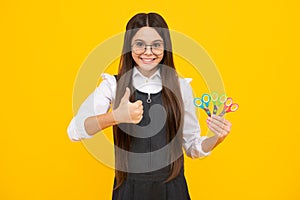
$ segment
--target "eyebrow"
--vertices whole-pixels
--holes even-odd
[[[157,40],[152,41],[152,43],[155,42],[159,41],[160,42],[164,42],[160,39],[155,39]],[[141,41],[145,43],[146,43],[144,40],[140,39],[136,39],[133,41]]]

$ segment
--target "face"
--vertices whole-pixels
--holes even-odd
[[[157,69],[157,65],[159,64],[163,57],[163,40],[162,38],[157,32],[154,28],[148,27],[142,27],[135,35],[132,39],[131,46],[132,44],[132,56],[140,72],[145,76],[150,77]]]

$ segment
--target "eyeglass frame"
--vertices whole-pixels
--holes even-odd
[[[136,54],[137,55],[141,55],[145,53],[147,49],[147,46],[150,46],[150,49],[153,54],[157,56],[161,55],[162,54],[163,54],[163,53],[165,49],[163,46],[163,50],[162,53],[161,54],[156,54],[153,52],[152,47],[154,44],[149,45],[145,44],[147,43],[141,42],[144,43],[145,47],[144,46],[144,51],[142,53],[138,54],[134,52],[132,48],[134,45],[134,44],[138,43],[136,41],[135,43],[131,45],[131,48],[132,52]],[[160,43],[164,44],[162,45],[165,46],[164,43],[165,42],[158,42]]]

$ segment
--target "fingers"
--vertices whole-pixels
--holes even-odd
[[[210,121],[212,122],[208,122],[208,126],[213,132],[218,133],[222,133],[223,131],[223,126],[219,124],[219,123],[215,121]]]
[[[216,115],[212,115],[212,117],[207,119],[212,122],[213,122],[213,123],[218,125],[220,127],[229,131],[231,127],[231,123],[223,117],[221,117]]]
[[[132,103],[132,105],[134,109],[139,111],[142,110],[143,112],[143,104],[141,100],[137,100],[136,102]]]
[[[137,101],[133,103],[139,106],[143,104],[144,103],[140,100],[137,100]]]
[[[121,100],[123,102],[129,102],[130,92],[130,90],[127,86],[125,92],[125,93]]]
[[[213,124],[209,124],[208,127],[208,128],[220,138],[223,138],[225,134],[224,133],[222,129],[217,126]]]
[[[143,107],[142,107],[138,109],[135,109],[134,114],[137,116],[143,115]]]
[[[212,115],[212,118],[216,120],[221,123],[225,124],[227,126],[231,126],[231,123],[223,117],[218,116],[216,115]]]
[[[137,124],[142,120],[143,116],[143,109],[139,109],[135,110],[134,116],[133,114],[132,116],[133,120],[132,118],[132,123]]]
[[[132,122],[133,123],[137,124],[138,123],[142,120],[144,111],[143,110],[143,102],[140,100],[135,101],[137,102],[131,103],[130,102],[131,113],[130,117]]]
[[[212,117],[209,117],[207,120],[207,122],[209,129],[220,137],[222,138],[226,137],[229,132],[230,132],[231,128],[231,123],[229,121],[222,117],[216,115],[212,115]]]

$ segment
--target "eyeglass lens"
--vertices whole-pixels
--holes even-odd
[[[142,53],[146,52],[147,46],[149,46],[151,51],[152,51],[153,54],[158,55],[163,53],[164,49],[163,43],[161,42],[156,42],[150,45],[146,45],[145,43],[138,41],[140,42],[136,42],[132,45],[132,49],[135,54],[144,54]]]

